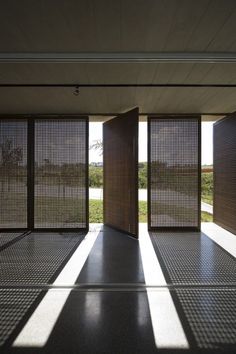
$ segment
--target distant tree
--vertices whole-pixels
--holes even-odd
[[[101,167],[95,167],[95,166],[91,164],[89,168],[89,186],[99,188],[103,186],[103,168]],[[143,188],[146,189],[147,187],[147,162],[140,162],[139,165],[139,188]],[[103,153],[103,144],[102,140],[97,140],[92,144],[90,145],[90,149],[93,150],[99,150],[100,152],[100,157]],[[166,165],[162,162],[158,162],[156,167],[159,168],[164,168],[162,167]]]
[[[1,153],[1,158],[2,166],[9,166],[18,165],[18,163],[22,161],[23,155],[22,147],[13,147],[13,143],[12,140],[8,139],[6,139],[1,145],[0,143]]]
[[[92,166],[90,164],[89,169],[89,186],[95,188],[101,188],[103,185],[103,169],[102,167],[98,167]]]
[[[145,162],[141,162],[143,163],[139,163],[139,188],[144,189],[148,188],[147,187],[147,163]]]
[[[13,144],[12,140],[8,139],[7,139],[0,144],[1,154],[1,171],[2,181],[1,190],[2,194],[4,192],[4,188],[5,178],[7,179],[7,190],[10,191],[10,177],[15,166],[16,166],[22,161],[23,157],[23,152],[22,147],[14,147]]]
[[[100,151],[99,155],[101,156],[103,153],[103,144],[102,140],[96,140],[91,146],[90,144],[90,149],[98,150]]]

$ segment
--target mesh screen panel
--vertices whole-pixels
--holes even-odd
[[[35,200],[34,205],[35,209],[34,213],[35,217],[35,228],[86,228],[87,224],[87,123],[87,118],[83,119],[63,119],[35,120],[35,190],[34,194]]]
[[[0,228],[27,228],[27,121],[21,120],[6,120],[2,119],[0,122],[0,197],[1,201],[0,206]]]
[[[199,175],[199,133],[199,118],[186,119],[182,118],[153,118],[149,120],[149,221],[149,228],[168,227],[199,227],[199,190],[200,186]]]

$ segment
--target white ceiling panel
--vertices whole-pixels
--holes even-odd
[[[184,83],[193,84],[203,83],[208,84],[221,84],[236,83],[236,63],[223,63],[217,64],[203,63],[199,64],[189,63],[170,63],[166,64],[162,63],[157,64],[153,63],[96,63],[28,63],[13,63],[9,64],[0,63],[0,84],[63,84],[157,84],[163,84],[170,83],[175,84],[180,84]]]
[[[236,52],[236,0],[141,0],[62,0],[58,1],[40,0],[3,1],[0,7],[0,54],[19,54],[36,53],[40,54],[95,53],[124,53],[129,52],[134,55],[138,53],[189,53],[197,55],[205,52],[227,54]],[[0,113],[100,113],[121,112],[139,105],[141,112],[201,113],[214,112],[230,112],[236,109],[236,88],[81,88],[79,97],[73,96],[73,88],[45,88],[0,88]],[[0,62],[0,84],[147,84],[231,84],[236,83],[236,63],[189,62],[185,63],[126,62],[80,63],[58,62],[44,63],[39,61],[34,63]]]
[[[147,113],[211,113],[230,112],[236,110],[236,90],[231,88],[213,88],[209,89],[203,88],[145,88],[140,89],[126,88],[81,88],[79,96],[74,96],[72,88],[22,88],[21,90],[13,88],[0,88],[0,113],[5,114],[10,113],[21,114],[42,113],[40,114],[63,113],[68,113],[72,114],[83,113],[118,113],[139,105],[140,112]]]
[[[1,52],[91,52],[147,51],[151,52],[174,51],[236,51],[235,33],[236,25],[236,4],[235,0],[154,0],[71,0],[50,1],[46,0],[15,0],[1,2],[0,21],[0,34]]]

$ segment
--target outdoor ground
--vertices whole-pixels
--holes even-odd
[[[99,223],[103,222],[103,201],[101,200],[90,199],[89,204],[89,222],[92,223]],[[139,222],[144,223],[142,222],[147,222],[147,202],[145,201],[139,201]],[[201,221],[204,222],[212,222],[212,215],[206,212],[201,211]]]

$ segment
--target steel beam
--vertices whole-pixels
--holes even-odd
[[[103,52],[95,53],[97,52],[77,53],[33,53],[0,53],[0,63],[48,63],[52,62],[54,63],[58,62],[63,63],[72,63],[76,62],[81,63],[134,63],[190,63],[236,63],[236,52],[113,52]]]

